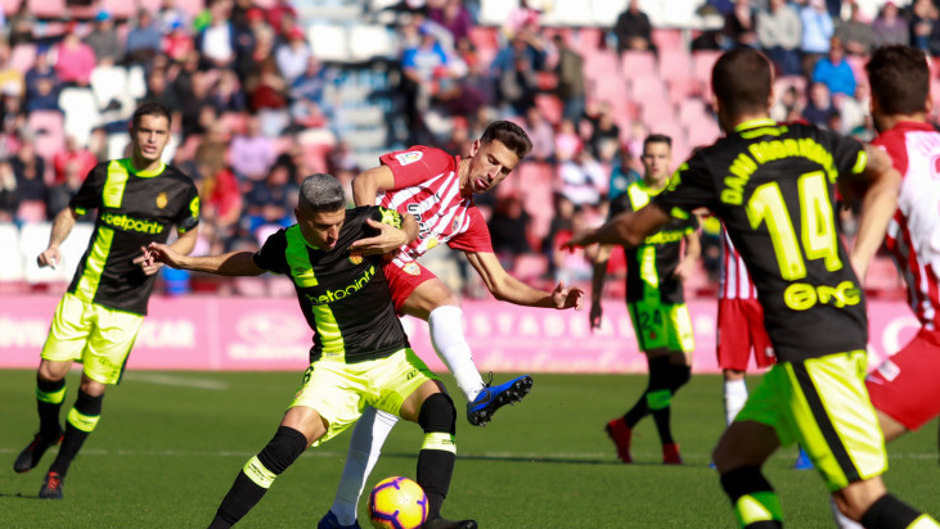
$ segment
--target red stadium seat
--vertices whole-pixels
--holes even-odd
[[[35,134],[36,153],[47,160],[47,166],[51,166],[52,157],[64,148],[65,144],[64,125],[64,118],[61,112],[46,110],[42,111],[36,110],[28,115],[27,127]]]
[[[659,60],[658,64],[661,77],[668,81],[683,79],[693,78],[692,61],[690,54],[684,50],[661,50],[659,53]]]
[[[0,6],[7,17],[8,17],[15,13],[18,9],[20,5],[20,0],[0,0]]]
[[[12,48],[8,64],[13,69],[25,73],[34,66],[37,53],[37,48],[36,44],[28,43],[20,43]]]
[[[632,80],[654,76],[658,76],[655,57],[651,52],[637,51],[625,51],[621,56],[621,70],[625,78]]]
[[[537,279],[544,275],[548,270],[548,261],[545,255],[536,253],[518,255],[513,264],[512,275],[518,279],[525,281],[533,279]]]
[[[49,18],[61,19],[69,10],[65,0],[27,0],[28,11],[32,15],[40,19]]]
[[[652,40],[657,47],[660,54],[666,51],[673,50],[680,51],[687,54],[684,44],[681,29],[673,28],[653,28],[652,33]]]
[[[552,94],[537,94],[535,97],[535,101],[536,105],[547,120],[554,125],[557,126],[561,120],[563,112],[563,104],[559,97]]]
[[[101,0],[100,8],[106,10],[116,19],[124,20],[126,19],[133,18],[136,14],[136,10],[135,3],[124,0]]]

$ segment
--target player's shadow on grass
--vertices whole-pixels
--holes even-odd
[[[40,499],[37,494],[17,493],[10,493],[0,492],[0,499],[7,498],[12,498],[30,500],[38,500]]]
[[[639,466],[663,466],[661,462],[634,462],[629,465],[625,465],[618,460],[612,459],[586,459],[555,457],[530,457],[506,455],[471,455],[459,454],[458,459],[463,460],[494,461],[523,462],[562,464],[585,465]],[[414,453],[389,453],[383,452],[382,457],[417,459]]]

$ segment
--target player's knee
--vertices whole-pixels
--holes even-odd
[[[290,427],[280,426],[275,435],[258,455],[257,460],[271,473],[278,475],[288,468],[307,448],[307,440],[303,433]]]
[[[689,382],[691,378],[691,366],[685,365],[675,365],[671,365],[670,387],[674,393],[680,388]]]
[[[418,422],[425,433],[440,432],[445,432],[451,435],[455,435],[456,415],[456,410],[453,402],[449,395],[442,393],[435,393],[426,399],[423,403],[419,413]]]

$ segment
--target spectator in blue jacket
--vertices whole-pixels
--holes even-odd
[[[813,71],[812,81],[825,84],[832,95],[841,94],[851,97],[855,95],[856,81],[854,73],[850,65],[845,59],[845,52],[841,42],[838,38],[832,38],[829,55],[818,61]]]

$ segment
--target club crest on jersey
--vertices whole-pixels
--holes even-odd
[[[168,198],[166,192],[161,192],[156,199],[156,204],[159,209],[165,208],[168,203]]]
[[[411,151],[409,152],[401,153],[396,155],[395,157],[398,162],[401,166],[405,166],[418,161],[423,157],[423,152],[419,151]]]
[[[354,265],[358,265],[363,262],[363,258],[360,252],[354,251],[350,251],[350,254],[348,258],[350,262]]]
[[[416,263],[411,262],[404,264],[402,270],[410,275],[416,276],[420,275],[420,269]]]

